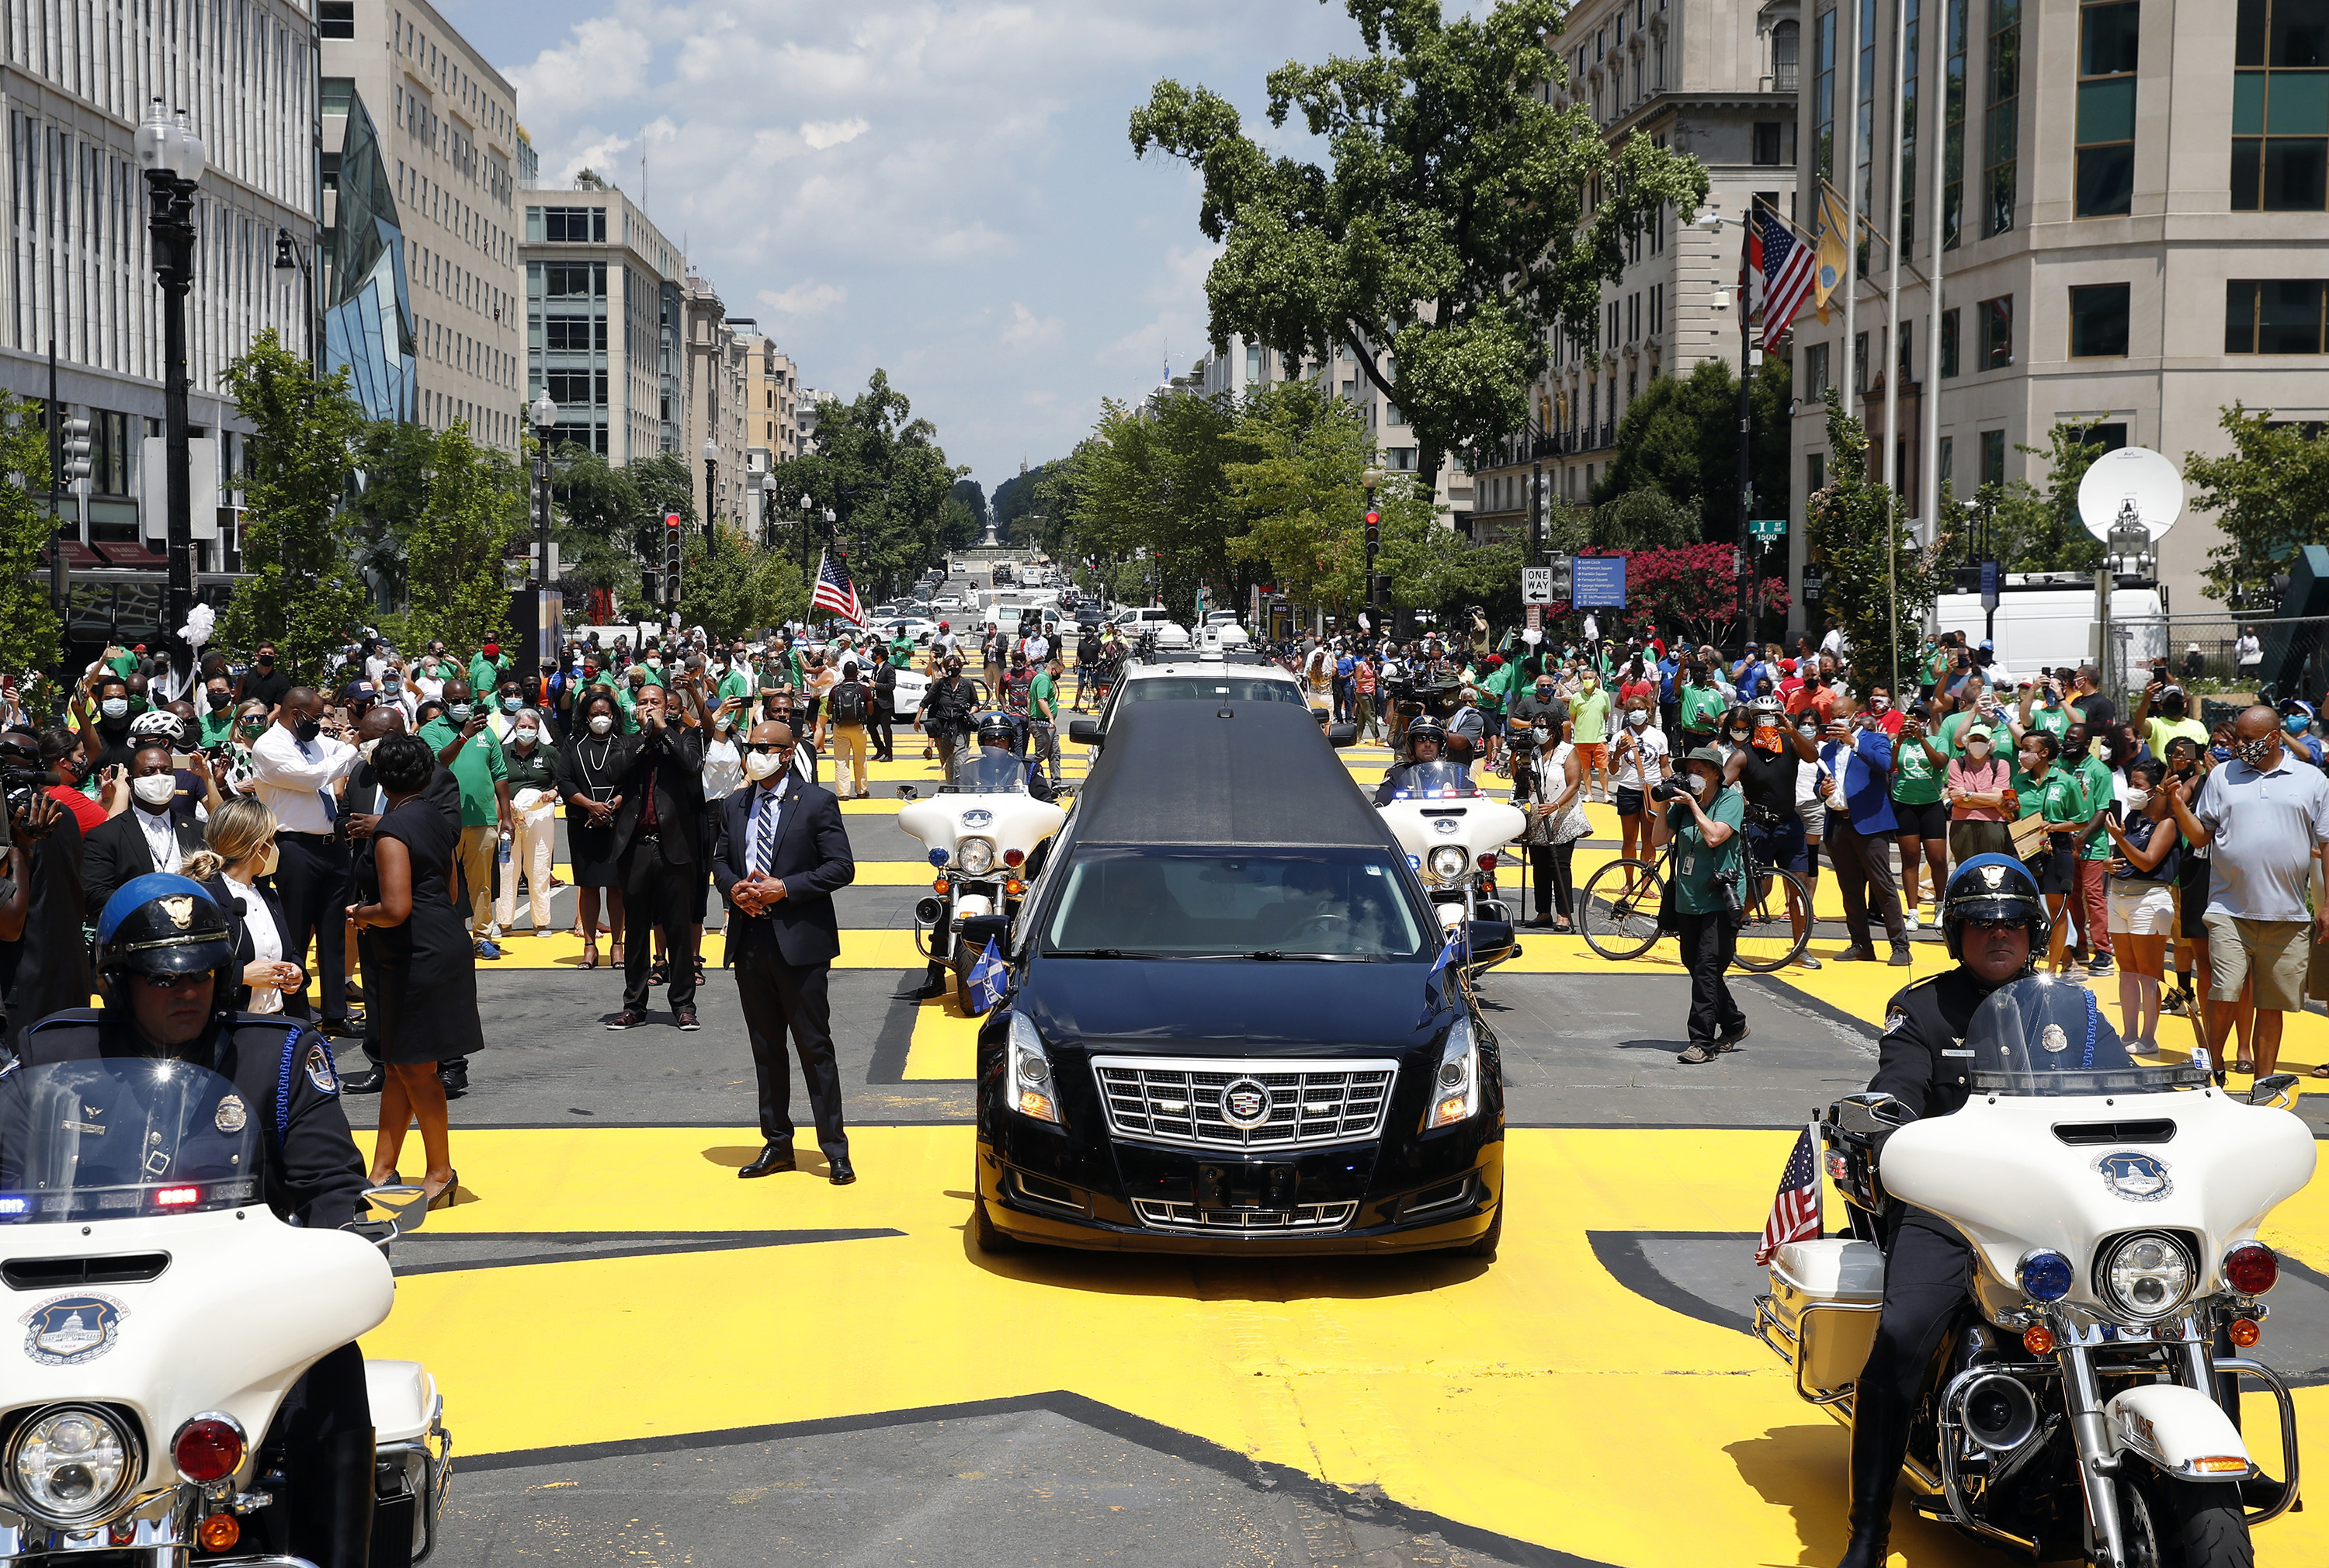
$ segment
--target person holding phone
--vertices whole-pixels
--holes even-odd
[[[470,912],[468,928],[477,958],[500,960],[500,927],[495,916],[492,878],[495,852],[504,833],[514,840],[515,829],[501,746],[488,731],[488,715],[483,707],[473,702],[470,686],[465,677],[454,674],[444,682],[444,711],[420,728],[419,736],[454,775],[460,789],[462,813],[456,863],[467,889]]]

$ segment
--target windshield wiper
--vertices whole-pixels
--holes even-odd
[[[1084,958],[1111,960],[1163,958],[1170,955],[1146,952],[1130,951],[1109,947],[1082,949],[1050,949],[1045,951],[1044,956],[1057,958]]]

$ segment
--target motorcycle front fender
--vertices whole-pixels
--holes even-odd
[[[2173,1479],[2198,1482],[2236,1482],[2257,1473],[2242,1436],[2221,1405],[2203,1392],[2181,1385],[2162,1383],[2126,1390],[2105,1404],[2107,1429],[2115,1455],[2134,1454]]]

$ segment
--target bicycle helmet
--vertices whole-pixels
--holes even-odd
[[[1757,725],[1767,721],[1777,725],[1784,721],[1784,708],[1778,698],[1766,694],[1754,699],[1746,706]]]
[[[130,723],[128,734],[132,741],[141,741],[150,737],[167,741],[174,745],[183,744],[184,737],[184,727],[178,716],[165,709],[153,709],[139,716]]]

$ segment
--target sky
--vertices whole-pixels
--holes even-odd
[[[1207,340],[1204,277],[1216,251],[1198,230],[1199,178],[1177,161],[1133,158],[1127,119],[1161,78],[1209,86],[1238,106],[1250,132],[1278,146],[1308,139],[1268,127],[1265,77],[1280,63],[1358,51],[1358,34],[1341,5],[1307,0],[577,0],[554,7],[488,0],[437,0],[440,13],[512,80],[547,184],[589,166],[633,196],[719,291],[731,316],[751,316],[798,365],[803,385],[847,399],[880,367],[989,493],[1021,465],[1065,455],[1094,423],[1102,397],[1136,398],[1195,362]]]

